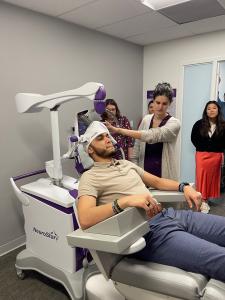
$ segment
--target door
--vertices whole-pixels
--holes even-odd
[[[195,182],[195,148],[191,142],[191,131],[194,124],[198,119],[201,119],[204,107],[206,103],[210,100],[212,76],[213,65],[212,61],[208,63],[202,63],[198,64],[188,65],[184,67],[184,73],[183,96],[182,114],[181,135],[181,152],[180,175],[180,181]]]

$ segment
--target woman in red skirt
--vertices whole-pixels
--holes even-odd
[[[224,121],[221,113],[221,109],[219,105],[216,101],[208,101],[204,109],[202,119],[197,121],[194,125],[192,129],[191,138],[192,143],[196,148],[196,188],[202,195],[203,202],[200,210],[204,213],[209,213],[210,208],[207,202],[209,198],[215,198],[220,197],[220,187],[221,165],[224,151],[225,147],[225,121]]]

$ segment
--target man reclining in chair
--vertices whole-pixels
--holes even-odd
[[[174,210],[173,208],[163,209],[159,203],[154,199],[146,186],[155,188],[160,190],[175,191],[182,191],[191,209],[194,205],[198,211],[201,204],[201,195],[190,186],[175,181],[157,177],[150,174],[134,164],[126,160],[115,160],[111,158],[114,153],[113,139],[108,130],[103,123],[95,121],[90,125],[81,139],[84,149],[94,161],[93,167],[82,175],[79,185],[78,215],[80,223],[82,229],[85,229],[114,215],[121,212],[128,207],[136,207],[143,208],[149,217],[149,224],[150,230],[144,237],[146,241],[146,247],[142,250],[135,254],[136,258],[144,260],[177,267],[187,271],[199,273],[225,282],[225,217],[204,214],[190,210]]]

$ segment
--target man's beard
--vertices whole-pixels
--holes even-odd
[[[112,158],[116,152],[116,150],[113,146],[113,149],[110,151],[105,150],[107,149],[96,149],[96,148],[92,146],[92,147],[94,150],[96,155],[102,158]]]

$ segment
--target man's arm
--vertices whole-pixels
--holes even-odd
[[[81,228],[84,229],[88,228],[112,216],[113,216],[112,204],[111,203],[99,206],[96,206],[96,198],[92,196],[86,195],[79,197],[77,208],[78,214],[78,216]]]
[[[158,177],[151,174],[147,172],[144,172],[142,179],[146,186],[156,188],[154,189],[169,191],[178,191],[179,189],[179,182],[172,180]],[[187,201],[190,208],[193,208],[193,202],[198,212],[200,209],[202,199],[201,197],[201,193],[197,192],[193,187],[189,186],[185,186],[184,189],[184,195]]]
[[[115,199],[113,199],[111,203],[105,204],[96,207],[96,198],[88,195],[83,196],[79,197],[77,209],[78,211],[78,216],[81,228],[86,229],[114,215],[113,209],[112,208],[112,204]],[[153,197],[148,193],[144,194],[127,196],[118,199],[118,204],[121,209],[124,209],[128,207],[139,207],[144,209],[149,217],[156,215],[157,213],[161,211],[161,207]]]
[[[172,180],[158,177],[149,173],[145,171],[143,176],[142,179],[146,186],[152,187],[159,190],[176,191],[178,191],[179,186],[179,182]]]

